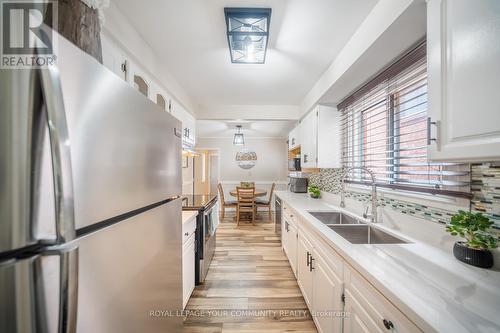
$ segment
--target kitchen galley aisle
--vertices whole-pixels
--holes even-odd
[[[295,332],[310,333],[317,332],[288,261],[282,249],[280,239],[274,232],[274,225],[264,214],[265,220],[259,219],[255,226],[247,225],[236,226],[231,213],[218,226],[216,250],[205,283],[196,287],[186,308],[187,317],[184,323],[185,333],[206,332],[214,333],[237,332],[260,332],[264,333],[283,332]]]

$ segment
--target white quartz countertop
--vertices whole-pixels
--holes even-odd
[[[340,254],[346,261],[369,281],[411,320],[425,332],[500,332],[500,272],[473,267],[460,262],[454,258],[453,254],[414,239],[409,235],[402,234],[386,228],[381,223],[376,226],[411,242],[406,244],[352,244],[308,213],[307,210],[334,210],[347,212],[351,215],[356,216],[349,211],[320,200],[310,198],[307,194],[300,194],[277,190],[276,194],[310,224],[314,230]]]
[[[183,224],[189,221],[194,218],[198,215],[198,211],[182,211],[182,224]]]

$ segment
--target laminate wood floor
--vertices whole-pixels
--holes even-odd
[[[256,225],[241,225],[237,227],[232,214],[227,214],[218,227],[215,253],[204,284],[196,287],[186,308],[188,314],[184,323],[184,333],[257,333],[300,332],[304,333],[317,332],[288,261],[281,247],[280,239],[274,232],[274,223],[267,219],[267,214],[259,214],[260,220],[257,220]]]

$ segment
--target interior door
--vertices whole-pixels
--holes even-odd
[[[180,331],[183,318],[176,316],[157,317],[154,311],[165,310],[180,311],[182,307],[182,255],[181,200],[177,199],[107,227],[80,237],[77,241],[80,249],[80,258],[78,298],[78,314],[77,331],[98,333],[117,332],[173,332]]]
[[[217,155],[210,154],[209,156],[209,160],[210,188],[210,192],[208,193],[217,194],[218,189],[217,188],[219,181],[219,156]]]

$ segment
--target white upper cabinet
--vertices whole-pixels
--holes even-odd
[[[299,124],[289,133],[288,140],[288,145],[290,150],[295,148],[300,145],[300,132],[299,128],[300,124]]]
[[[127,62],[126,57],[120,49],[116,47],[114,43],[106,37],[102,36],[101,43],[102,47],[102,51],[103,65],[125,81],[127,80],[126,73]]]
[[[500,105],[497,100],[500,83],[500,2],[496,0],[471,1],[467,0],[428,0],[427,7],[428,87],[428,113],[432,122],[430,138],[437,139],[430,142],[429,154],[430,160],[443,161],[479,161],[500,159]]]
[[[315,168],[317,165],[317,129],[318,119],[317,110],[313,110],[305,116],[302,120],[300,125],[301,133],[301,167],[306,168]]]
[[[341,168],[341,154],[340,113],[335,108],[319,105],[303,118],[299,126],[301,151],[301,166],[304,168]]]
[[[341,141],[340,118],[340,113],[336,108],[323,106],[318,106],[317,135],[317,168],[341,168]]]
[[[169,107],[173,116],[175,116],[182,124],[182,137],[183,145],[189,147],[194,147],[196,142],[196,122],[195,118],[178,103],[173,100],[169,100]]]
[[[182,129],[183,145],[190,147],[194,147],[196,139],[196,129],[195,118],[169,95],[158,82],[154,81],[143,69],[128,57],[124,51],[119,47],[109,38],[101,34],[102,42],[103,65],[112,71],[154,103],[158,105],[161,109],[173,114],[176,118],[182,122]]]

